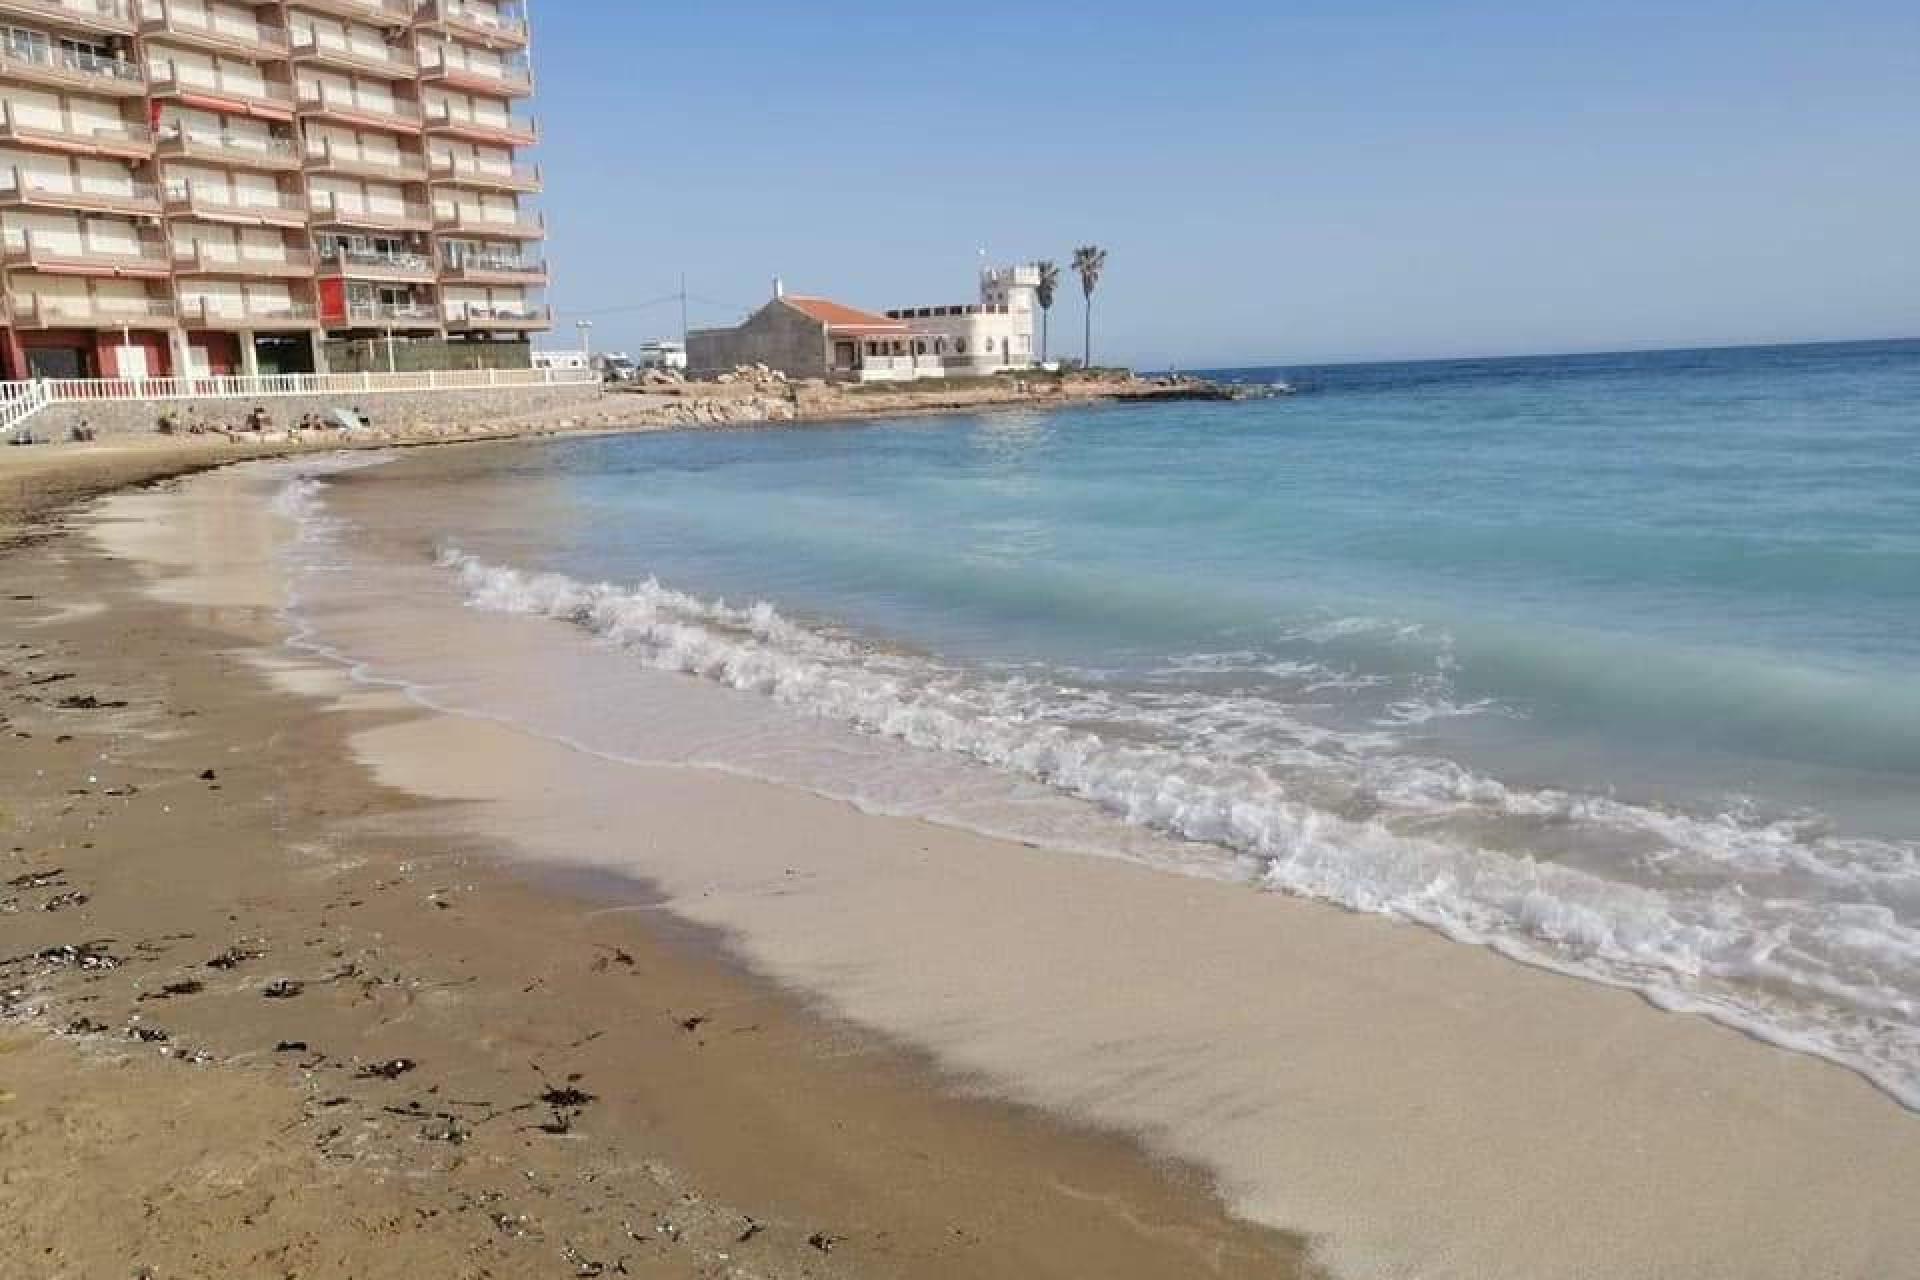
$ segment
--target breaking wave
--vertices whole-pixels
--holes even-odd
[[[1852,1066],[1906,1105],[1920,1111],[1920,928],[1920,851],[1905,843],[1833,836],[1815,816],[1765,817],[1739,808],[1704,817],[1563,790],[1515,788],[1454,763],[1399,749],[1399,727],[1498,709],[1435,698],[1394,704],[1377,722],[1343,731],[1315,724],[1258,692],[1125,685],[1058,671],[983,672],[882,648],[786,617],[767,602],[740,608],[683,593],[651,580],[627,587],[499,566],[450,549],[440,555],[476,608],[567,621],[652,668],[694,676],[867,732],[1018,774],[1156,832],[1218,847],[1222,865],[1266,887],[1419,923],[1529,963],[1633,989],[1665,1008],[1701,1014],[1786,1047]],[[1305,669],[1285,672],[1307,690],[1342,677]],[[1244,656],[1187,659],[1187,670],[1224,669]]]

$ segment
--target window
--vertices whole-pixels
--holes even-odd
[[[4,30],[6,51],[10,55],[20,59],[45,63],[49,61],[50,41],[45,33],[7,26]]]

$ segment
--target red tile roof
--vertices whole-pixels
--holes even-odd
[[[830,331],[857,334],[875,334],[898,335],[909,333],[909,327],[900,321],[840,304],[823,298],[786,294],[782,301],[827,326]]]

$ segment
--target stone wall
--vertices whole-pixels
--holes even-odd
[[[34,415],[25,425],[37,438],[66,440],[74,426],[84,421],[102,437],[154,434],[161,413],[172,412],[182,423],[198,420],[213,428],[241,429],[255,404],[266,407],[277,429],[289,428],[307,414],[322,416],[334,408],[363,409],[377,429],[403,431],[423,427],[485,422],[594,403],[603,393],[599,384],[491,388],[474,390],[399,392],[352,395],[163,401],[102,401],[55,404]]]
[[[776,299],[734,328],[691,331],[687,336],[689,374],[713,376],[742,366],[763,365],[794,378],[823,378],[828,376],[826,339],[823,324]]]

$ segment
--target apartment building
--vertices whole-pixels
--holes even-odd
[[[526,206],[542,178],[522,157],[539,135],[523,108],[533,92],[525,6],[507,0],[0,0],[0,377],[128,377],[210,373],[325,372],[331,367],[525,366],[531,334],[549,328],[541,217]]]

